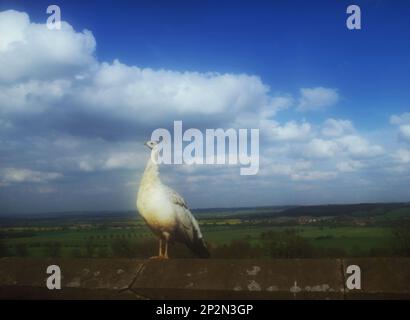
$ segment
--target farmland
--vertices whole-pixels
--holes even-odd
[[[375,205],[360,205],[246,208],[232,209],[204,209],[193,211],[200,222],[201,229],[210,248],[212,256],[216,258],[267,258],[372,256],[407,255],[406,243],[409,229],[410,215],[410,204],[379,204]],[[157,253],[157,243],[151,232],[136,212],[126,211],[125,212],[41,214],[33,216],[6,216],[0,217],[0,254],[4,256],[43,257],[130,257],[148,257]],[[177,244],[171,248],[171,255],[181,258],[193,256],[184,246]]]

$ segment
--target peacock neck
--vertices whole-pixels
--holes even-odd
[[[156,148],[154,148],[151,152],[151,154],[149,158],[142,178],[142,182],[145,183],[151,184],[152,183],[158,182],[160,181],[159,176],[159,169],[157,161],[158,161],[158,152]]]

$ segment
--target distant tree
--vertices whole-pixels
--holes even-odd
[[[0,238],[0,257],[5,257],[9,255],[8,249],[4,241]]]
[[[403,223],[403,224],[394,228],[392,233],[393,237],[392,242],[392,248],[395,255],[403,256],[408,257],[410,256],[410,222],[406,222],[408,223]]]
[[[62,246],[61,242],[50,242],[49,244],[48,242],[45,248],[45,253],[46,257],[56,258],[61,257]]]
[[[133,258],[135,255],[135,250],[132,245],[132,244],[129,240],[123,239],[117,239],[112,242],[111,246],[111,250],[114,256],[116,257],[120,257]]]
[[[340,248],[316,248],[315,251],[315,255],[316,257],[329,258],[338,258],[347,257],[348,255],[344,249]]]
[[[391,248],[387,248],[381,247],[383,248],[371,248],[369,251],[369,257],[387,257],[392,256],[392,252]]]
[[[314,247],[310,244],[309,240],[300,236],[297,230],[293,229],[285,229],[284,231],[280,231],[276,232],[272,231],[265,235],[264,239],[269,239],[266,244],[269,255],[273,258],[310,258],[315,256],[315,251]]]
[[[90,258],[93,257],[95,250],[94,242],[92,238],[90,239],[89,239],[85,242],[86,256]]]
[[[240,259],[253,258],[257,258],[262,257],[263,253],[261,246],[251,245],[249,241],[243,240],[233,240],[231,243],[223,245],[210,248],[211,254],[212,257],[217,258]]]
[[[70,255],[71,257],[76,258],[81,258],[82,256],[81,252],[79,248],[75,248],[71,250]]]
[[[27,257],[28,255],[28,248],[26,243],[19,243],[15,245],[15,250],[16,256],[21,257]]]
[[[146,237],[142,240],[138,241],[135,250],[136,248],[136,256],[139,257],[149,257],[155,255],[157,255],[158,249],[158,242],[156,238],[150,237]],[[185,245],[180,244],[176,243],[176,245],[170,245],[169,249],[172,255],[173,250],[179,245],[179,247],[183,247],[183,249],[187,249]],[[177,250],[175,251],[178,251],[178,247]]]
[[[350,251],[350,255],[354,257],[362,257],[366,256],[366,254],[365,250],[362,249],[362,247],[356,244],[354,245],[353,245]]]
[[[108,257],[108,251],[106,246],[102,246],[98,249],[97,254],[97,256],[100,258],[104,258]]]

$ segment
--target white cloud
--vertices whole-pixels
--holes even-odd
[[[213,73],[181,72],[165,70],[142,69],[135,66],[127,66],[115,60],[112,64],[105,63],[101,64],[97,72],[93,75],[91,84],[83,86],[76,93],[76,99],[79,104],[86,106],[93,111],[114,113],[118,116],[137,121],[155,120],[162,119],[170,115],[181,116],[195,115],[202,118],[204,115],[225,114],[235,115],[237,112],[249,110],[258,113],[261,108],[276,110],[278,102],[269,96],[269,87],[262,83],[259,77],[242,74],[225,74]]]
[[[402,164],[406,164],[410,163],[410,150],[402,149],[402,148],[398,150],[393,154],[393,158],[399,163]]]
[[[48,79],[68,74],[72,75],[94,64],[95,61],[93,55],[95,49],[96,43],[92,33],[86,30],[82,32],[78,33],[67,23],[63,22],[60,30],[49,30],[45,24],[32,23],[26,13],[12,10],[0,12],[0,28],[1,32],[0,43],[0,63],[1,67],[0,82],[11,82],[19,80],[36,78],[41,79]]]
[[[8,34],[0,40],[0,63],[3,67],[0,77],[0,110],[4,113],[26,112],[35,113],[44,113],[52,110],[56,112],[75,112],[87,115],[88,119],[93,119],[92,114],[109,119],[131,122],[138,124],[178,117],[202,121],[204,116],[214,116],[214,119],[232,120],[232,124],[249,127],[263,126],[263,122],[280,110],[288,108],[295,103],[290,95],[270,95],[270,89],[257,75],[184,72],[165,70],[156,70],[125,65],[116,60],[112,63],[99,63],[94,56],[96,42],[90,31],[76,32],[68,23],[63,22],[61,30],[48,30],[45,24],[32,23],[26,13],[9,10],[0,13],[0,25]],[[300,109],[311,109],[320,108],[336,102],[338,98],[337,90],[320,87],[300,89],[302,95],[299,105]],[[312,129],[308,123],[299,124],[290,122],[282,126],[274,126],[273,138],[280,140],[299,140],[308,135]],[[60,108],[61,104],[65,104],[70,107]]]
[[[409,124],[410,122],[410,113],[404,113],[400,115],[392,115],[390,118],[390,123],[393,124],[397,125],[404,124]]]
[[[337,141],[341,147],[347,151],[350,156],[357,157],[373,157],[381,155],[385,152],[382,147],[378,145],[373,145],[369,143],[366,139],[360,136],[356,135],[347,135],[337,139]]]
[[[334,179],[337,177],[337,173],[332,171],[307,171],[309,172],[304,172],[293,174],[292,173],[291,179],[297,181],[310,181],[327,180]]]
[[[362,163],[362,162],[355,160],[350,160],[348,161],[344,161],[337,163],[336,168],[341,172],[354,172],[359,170],[365,166]]]
[[[410,142],[410,113],[404,113],[400,115],[392,115],[390,118],[390,123],[398,126],[399,131],[398,136],[399,140],[406,142]]]
[[[405,125],[400,125],[399,130],[399,135],[400,139],[404,140],[405,141],[410,142],[410,124],[403,124]]]
[[[266,171],[268,174],[277,175],[283,175],[288,176],[286,175],[291,175],[293,171],[292,166],[289,164],[280,163],[270,164]]]
[[[265,106],[266,107],[261,108],[260,114],[261,118],[268,118],[274,116],[278,111],[282,110],[287,109],[293,105],[294,104],[294,100],[291,96],[287,95],[277,95],[270,99],[270,104]]]
[[[199,126],[261,128],[261,158],[264,162],[259,175],[245,180],[227,167],[202,166],[176,166],[174,171],[179,175],[177,181],[200,182],[197,187],[219,192],[221,188],[254,188],[260,196],[260,190],[270,190],[277,180],[290,182],[294,189],[287,189],[280,184],[277,192],[290,193],[301,185],[310,186],[314,181],[335,179],[348,172],[359,172],[364,167],[372,169],[368,162],[380,160],[371,158],[384,154],[383,148],[360,134],[349,119],[327,119],[321,126],[304,120],[280,122],[273,118],[278,111],[294,107],[301,111],[324,109],[338,102],[339,95],[336,89],[320,87],[301,89],[299,100],[287,94],[272,94],[268,85],[255,75],[208,72],[189,72],[144,68],[124,64],[115,59],[112,63],[100,62],[93,56],[96,45],[93,35],[89,31],[77,32],[65,22],[61,31],[48,30],[44,24],[31,23],[25,13],[9,11],[0,13],[0,30],[8,30],[0,38],[0,129],[8,134],[15,132],[17,136],[2,138],[2,152],[9,152],[3,167],[13,167],[0,170],[0,186],[24,182],[37,184],[28,186],[39,192],[53,190],[49,184],[41,183],[64,177],[59,172],[76,172],[65,185],[73,186],[73,179],[78,181],[78,194],[84,190],[115,193],[115,180],[106,177],[120,177],[114,170],[128,170],[141,173],[148,157],[148,150],[134,140],[147,139],[153,126],[172,125],[172,120],[181,119]],[[401,139],[409,138],[410,113],[391,116],[391,123],[399,126]],[[407,167],[410,157],[408,150],[400,149],[394,155],[395,161]],[[36,170],[14,168],[22,163],[35,163]],[[128,125],[132,132],[129,136],[113,136]],[[88,135],[83,131],[96,130],[101,126],[100,132]],[[31,130],[37,120],[42,131]],[[32,143],[37,133],[42,139],[40,143]],[[167,172],[163,177],[174,183]],[[353,175],[349,175],[353,184],[356,180]],[[100,181],[108,180],[106,186]],[[269,176],[280,176],[276,180]]]
[[[283,141],[297,141],[309,139],[312,132],[312,128],[310,124],[306,122],[299,124],[293,121],[291,121],[281,126],[276,122],[272,122],[272,127],[270,128],[269,137],[274,140]]]
[[[294,149],[297,153],[301,153],[308,158],[330,158],[343,156],[357,158],[369,158],[379,156],[384,153],[384,149],[378,145],[372,144],[366,139],[358,135],[350,135],[352,134],[338,137],[325,139],[318,137],[314,138],[302,146],[296,145]]]
[[[294,100],[291,96],[287,95],[276,95],[268,99],[269,103],[267,104],[264,103],[260,108],[256,107],[247,109],[240,112],[232,116],[235,119],[228,125],[230,126],[242,128],[260,128],[262,134],[266,135],[267,137],[271,137],[271,128],[278,126],[277,122],[271,119],[278,111],[283,110],[288,108],[294,104]]]
[[[120,170],[130,170],[141,169],[145,163],[148,157],[148,153],[144,153],[117,151],[114,150],[97,155],[93,154],[86,154],[82,155],[75,160],[78,167],[81,171],[90,172],[96,171],[115,170],[119,169]]]
[[[0,184],[3,185],[14,183],[30,182],[35,183],[42,183],[54,180],[62,177],[62,173],[53,172],[33,171],[35,170],[16,168],[5,168],[0,173]]]
[[[29,189],[31,192],[35,192],[41,194],[49,194],[53,193],[57,191],[56,188],[50,187],[52,186],[44,185],[36,185],[35,187],[32,187]]]
[[[297,109],[300,111],[321,110],[327,107],[334,105],[339,99],[339,95],[336,89],[320,87],[313,88],[304,88],[300,89],[300,96],[298,105]]]
[[[64,95],[71,92],[71,82],[67,80],[56,80],[48,81],[28,80],[30,81],[19,83],[15,83],[7,85],[0,85],[0,114],[13,113],[17,113],[21,112],[27,114],[41,113],[48,110],[52,106],[57,105],[61,102]]]
[[[354,128],[352,123],[349,120],[337,119],[330,118],[325,121],[323,125],[322,132],[324,136],[334,137],[338,137],[343,135],[347,133],[351,133],[354,132]]]
[[[310,181],[327,180],[332,179],[337,177],[337,172],[329,171],[312,170],[312,166],[311,162],[307,161],[300,160],[290,164],[288,163],[274,163],[267,166],[263,172],[267,176],[271,175],[278,176],[285,176],[289,177],[292,181]]]
[[[116,60],[112,63],[99,63],[94,56],[96,43],[92,33],[86,30],[77,33],[68,23],[63,22],[61,30],[49,30],[46,25],[31,22],[26,13],[9,10],[0,12],[0,29],[2,33],[0,40],[0,109],[2,113],[26,112],[37,113],[52,111],[84,113],[91,119],[93,114],[111,119],[127,120],[138,124],[178,117],[189,119],[203,120],[205,116],[213,115],[227,119],[235,119],[239,113],[248,112],[266,117],[274,115],[277,110],[288,108],[293,102],[292,98],[287,96],[272,96],[268,93],[270,89],[258,76],[242,74],[183,72],[160,69],[156,70],[125,65]],[[66,104],[70,107],[60,108],[61,104]]]
[[[5,130],[13,128],[13,124],[7,120],[0,119],[0,130]]]
[[[281,163],[277,162],[273,163],[266,163],[263,173],[267,175],[281,175],[290,176],[300,171],[304,171],[310,169],[312,164],[308,161],[307,161],[300,160],[292,163]]]
[[[313,158],[325,158],[334,157],[339,151],[339,145],[334,141],[330,140],[326,140],[319,138],[314,138],[308,143],[304,146],[303,150],[303,154],[308,157]]]
[[[144,161],[146,161],[147,156],[142,155],[134,152],[122,152],[124,153],[119,153],[111,155],[107,158],[104,162],[103,168],[108,169],[133,169],[141,167],[140,163],[144,163]]]
[[[26,13],[9,10],[0,13],[0,24],[7,33],[0,41],[0,64],[5,66],[0,74],[0,109],[3,113],[26,112],[34,113],[57,112],[77,113],[76,117],[81,119],[84,113],[88,119],[103,117],[113,121],[125,121],[137,124],[144,124],[178,117],[190,120],[203,121],[205,116],[224,121],[232,120],[232,125],[264,127],[264,122],[278,111],[289,107],[294,104],[294,99],[288,95],[270,95],[270,89],[257,75],[184,72],[165,70],[156,70],[125,65],[116,60],[112,63],[99,63],[94,56],[96,42],[90,31],[76,32],[68,23],[63,22],[61,30],[48,30],[45,24],[32,23]],[[302,109],[311,109],[320,108],[335,103],[338,98],[337,90],[321,87],[301,89],[301,99],[298,106]],[[273,139],[282,140],[298,140],[307,138],[311,130],[310,124],[290,122],[282,126],[276,125],[273,129]],[[57,119],[63,119],[64,115],[60,115]],[[61,104],[68,105],[61,109]]]

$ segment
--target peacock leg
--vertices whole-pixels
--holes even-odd
[[[162,238],[159,238],[159,257],[162,257],[163,256],[162,249]]]
[[[167,253],[168,249],[168,242],[166,239],[165,244],[165,252],[163,258],[168,259],[169,258],[168,255],[168,251]]]

